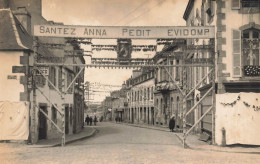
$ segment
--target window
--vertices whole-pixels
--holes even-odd
[[[73,109],[71,104],[70,109],[70,123],[72,126],[73,118]]]
[[[52,113],[52,121],[55,123],[57,123],[57,109],[52,105],[51,109]]]
[[[163,101],[161,97],[160,106],[161,114],[163,114]]]
[[[154,90],[153,92],[153,86],[151,89],[151,100],[153,100],[153,96],[154,92],[153,94]]]
[[[147,99],[150,100],[150,88],[148,88],[147,91],[148,92],[147,95]]]
[[[243,59],[244,65],[259,65],[259,35],[260,35],[259,31],[255,30],[247,30],[243,31],[242,40],[243,38],[243,47],[242,45],[243,53]]]
[[[71,72],[67,72],[67,88],[71,83],[73,79],[73,74]],[[68,93],[72,93],[73,91],[73,85],[71,85],[72,86],[68,89]]]
[[[260,30],[254,29],[250,29],[242,31],[242,58],[244,69],[244,75],[247,76],[258,76],[260,75],[259,71],[260,59]]]
[[[52,84],[56,87],[56,71],[55,67],[51,66],[50,68],[50,72],[49,79]],[[50,88],[53,89],[53,86],[49,83]]]
[[[62,67],[59,67],[58,72],[58,86],[60,91],[62,91]]]
[[[240,9],[240,0],[232,0],[231,3],[231,8],[234,9]]]
[[[179,74],[179,67],[177,66],[176,69],[176,79],[174,80],[178,81],[180,79]],[[176,60],[176,65],[178,65],[179,65],[179,60]]]
[[[242,7],[260,7],[260,1],[258,0],[242,0]]]
[[[146,100],[146,89],[144,89],[144,100]]]

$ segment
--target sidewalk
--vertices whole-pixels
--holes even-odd
[[[85,139],[94,135],[96,131],[96,129],[94,127],[86,126],[82,129],[82,131],[76,134],[74,134],[66,135],[65,138],[66,142],[65,145],[70,143],[84,139]],[[42,147],[49,147],[60,146],[61,144],[61,137],[53,139],[40,140],[34,145],[29,145],[29,147],[41,148]]]
[[[260,154],[260,146],[246,146],[242,145],[228,146],[224,147],[216,145],[211,145],[203,141],[200,141],[199,139],[199,135],[193,134],[189,134],[187,138],[186,139],[186,143],[187,147],[194,150],[211,151],[221,152],[238,153],[243,153]],[[119,123],[125,125],[143,128],[145,128],[163,131],[167,132],[171,132],[170,131],[167,126],[163,126],[155,125],[156,126],[150,125],[135,124],[125,123]],[[180,141],[181,143],[182,141],[182,139],[183,133],[176,133],[176,132],[172,134],[175,134]]]

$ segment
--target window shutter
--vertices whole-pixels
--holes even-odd
[[[62,67],[59,67],[58,81],[59,90],[62,91]]]
[[[233,60],[233,76],[236,77],[241,77],[242,73],[241,68],[241,31],[237,30],[232,30],[232,44]]]
[[[231,8],[234,9],[240,9],[240,0],[232,0],[231,3]]]

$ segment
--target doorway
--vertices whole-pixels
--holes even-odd
[[[154,107],[151,107],[151,124],[154,125]]]
[[[65,107],[65,134],[69,134],[69,107],[67,104]]]
[[[44,114],[40,111],[39,112],[38,116],[39,118],[38,117],[39,123],[39,131],[38,138],[39,140],[46,139],[47,139],[47,120]],[[39,105],[40,108],[47,114],[48,114],[47,107],[47,105]]]

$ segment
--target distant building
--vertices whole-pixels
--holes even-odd
[[[144,68],[140,70],[134,70],[133,72],[133,76],[129,79],[126,81],[127,95],[127,102],[128,106],[126,110],[128,122],[132,123],[147,124],[154,124],[154,73],[153,69],[145,68]]]
[[[175,116],[176,120],[176,125],[182,126],[182,95],[178,89],[176,85],[182,88],[182,67],[159,67],[155,69],[155,85],[154,98],[155,116],[155,120],[156,124],[161,125],[168,125],[169,121],[172,116]],[[157,52],[153,59],[156,65],[177,65],[181,66],[183,63],[183,59],[184,55],[182,46],[186,45],[186,41],[182,39],[175,39],[171,45],[165,45],[161,52]]]

